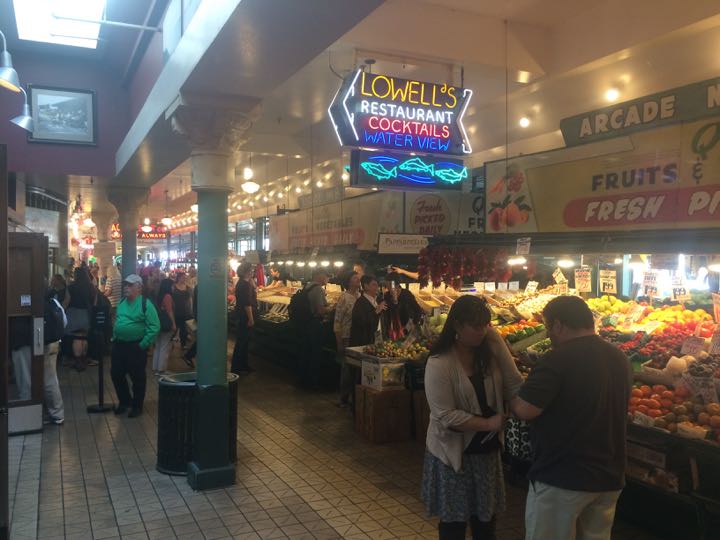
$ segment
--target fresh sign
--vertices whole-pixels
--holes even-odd
[[[341,145],[358,147],[391,149],[434,154],[462,155],[470,154],[472,150],[462,121],[472,96],[472,90],[444,84],[407,80],[380,74],[371,74],[359,69],[354,74],[344,80],[328,110],[332,123]]]

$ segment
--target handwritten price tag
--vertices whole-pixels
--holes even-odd
[[[718,402],[718,394],[712,377],[697,377],[689,375],[689,373],[684,373],[681,378],[685,384],[690,390],[693,395],[702,398],[705,404]]]
[[[477,292],[482,292],[485,290],[483,282],[474,282],[474,288],[475,288]]]
[[[683,342],[681,350],[681,355],[692,355],[694,356],[704,350],[705,342],[703,338],[694,336],[690,336]]]
[[[590,292],[592,291],[592,272],[590,268],[583,267],[575,270],[575,287],[579,293]]]
[[[564,274],[562,270],[559,267],[554,270],[553,274],[552,274],[554,279],[557,284],[566,283],[568,281]]]
[[[488,282],[484,283],[484,290],[488,292],[492,292],[496,290],[496,286],[495,282]]]
[[[601,294],[617,294],[617,272],[614,270],[600,270],[599,274],[600,290]]]
[[[539,285],[540,284],[536,281],[529,281],[526,286],[525,291],[526,294],[532,294],[536,292]]]
[[[520,282],[518,281],[511,281],[513,282],[509,282],[509,290],[514,291],[518,291],[519,289]]]
[[[497,290],[500,291],[507,291],[508,289],[508,283],[506,282],[498,282],[497,285]]]

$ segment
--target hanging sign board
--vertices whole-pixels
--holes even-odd
[[[592,292],[592,270],[588,267],[583,267],[581,268],[575,269],[575,287],[577,292],[581,293]]]
[[[408,234],[380,233],[378,241],[378,254],[394,254],[417,255],[420,251],[428,246],[428,236],[422,235]]]
[[[421,156],[388,151],[372,152],[365,150],[356,150],[351,153],[351,186],[372,187],[384,189],[409,190],[461,190],[462,181],[468,178],[468,169],[463,164],[461,160],[443,157]]]
[[[348,146],[461,156],[473,153],[462,121],[472,96],[472,90],[444,84],[402,79],[381,74],[371,74],[359,69],[343,81],[328,110],[336,134],[341,146]]]
[[[600,294],[617,294],[617,271],[613,270],[599,270]]]
[[[562,120],[560,126],[566,146],[574,146],[626,135],[640,131],[654,129],[676,123],[691,121],[720,114],[720,77],[715,78],[676,88],[578,115]]]

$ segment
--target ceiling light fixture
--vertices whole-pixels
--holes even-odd
[[[342,180],[345,181],[349,180],[350,176],[348,172],[347,171],[343,171],[342,176]]]
[[[345,265],[343,261],[335,261],[334,264],[335,267],[339,268]]]
[[[2,38],[3,46],[2,51],[0,54],[0,86],[1,86],[17,93],[21,91],[18,74],[13,67],[11,55],[7,50],[7,45],[4,33],[0,31],[0,37]]]
[[[298,194],[302,193],[302,188],[298,186],[298,187],[295,188],[295,192]]]
[[[323,182],[320,180],[319,179],[316,183],[316,185],[318,188],[322,188],[323,186]]]
[[[315,261],[310,261],[308,264],[309,267],[313,268],[317,267],[317,264],[319,264]]]
[[[608,89],[605,94],[605,99],[609,102],[614,102],[619,98],[620,94],[619,90],[618,89],[613,87]]]
[[[24,102],[21,114],[11,119],[10,121],[28,132],[32,133],[34,129],[34,122],[32,117],[30,111],[27,94],[22,87],[20,89],[24,97]]]
[[[301,261],[296,263],[296,265],[299,267],[303,267],[307,264],[304,262]]]
[[[320,263],[322,267],[326,267],[330,266],[330,262],[328,261],[321,261],[321,263]]]
[[[243,170],[243,179],[247,181],[251,180],[253,177],[254,173],[252,168],[245,166]]]
[[[250,194],[256,193],[260,188],[259,184],[255,182],[251,181],[245,181],[241,186],[242,190],[247,193]]]
[[[524,116],[522,117],[521,117],[519,121],[519,125],[521,128],[525,128],[529,127],[530,123],[531,123],[529,118]]]
[[[150,223],[150,219],[146,217],[145,219],[144,217],[144,225],[149,225]]]
[[[168,203],[169,191],[166,189],[164,193],[165,195],[165,216],[161,219],[161,223],[167,227],[169,227],[172,223],[172,219],[169,217],[168,212]]]
[[[566,269],[571,268],[575,266],[575,261],[574,261],[568,257],[565,257],[558,259],[557,263],[558,267]]]
[[[508,262],[508,265],[513,266],[517,266],[524,265],[527,261],[526,257],[520,256],[513,256],[515,257],[510,257],[507,262]]]
[[[614,259],[614,263],[615,265],[619,265],[623,263],[623,259],[619,257]]]

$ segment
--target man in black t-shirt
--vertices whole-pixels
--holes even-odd
[[[566,296],[553,299],[544,309],[543,314],[553,349],[544,356],[532,372],[511,405],[512,413],[524,420],[531,420],[531,439],[535,458],[528,474],[530,483],[526,509],[526,540],[554,538],[572,539],[593,538],[610,538],[617,500],[624,485],[627,405],[632,384],[632,373],[629,362],[622,352],[596,335],[592,313],[583,300],[577,297]]]

